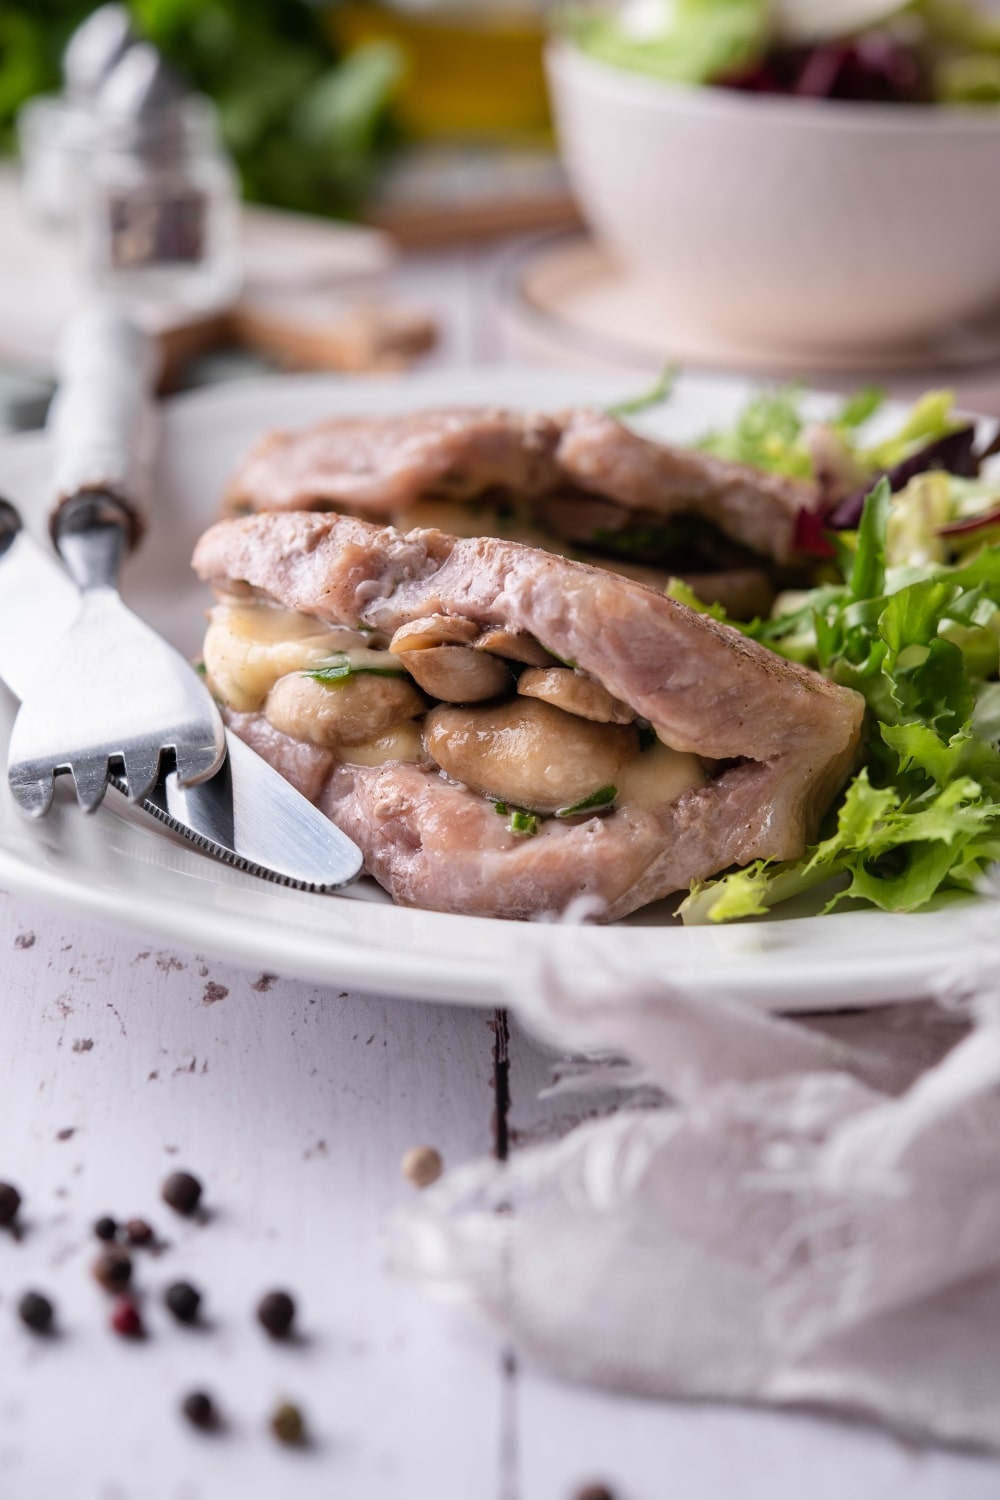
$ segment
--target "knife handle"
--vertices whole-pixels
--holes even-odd
[[[4,556],[14,541],[22,526],[21,518],[13,505],[0,496],[0,557]]]
[[[58,535],[60,512],[79,492],[99,492],[116,500],[128,518],[128,551],[138,543],[144,529],[143,511],[149,493],[155,438],[153,393],[161,362],[157,344],[112,303],[97,303],[75,317],[66,330],[57,353],[58,386],[47,424],[53,444],[55,503],[49,520],[54,538]]]
[[[51,525],[53,541],[67,570],[81,592],[104,588],[117,588],[120,567],[132,544],[134,535],[133,516],[128,507],[115,495],[105,490],[83,489],[63,501],[53,514]]]

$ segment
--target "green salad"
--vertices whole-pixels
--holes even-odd
[[[680,910],[685,922],[721,922],[760,914],[813,887],[836,879],[824,911],[855,897],[888,911],[914,911],[943,891],[970,891],[1000,852],[1000,481],[978,472],[982,455],[972,455],[973,426],[955,415],[948,393],[931,393],[916,405],[906,423],[888,440],[866,444],[860,428],[880,402],[876,392],[864,392],[822,427],[860,472],[889,471],[865,494],[828,507],[818,540],[813,587],[779,596],[769,618],[731,625],[768,648],[861,692],[868,704],[861,764],[828,817],[822,838],[799,860],[780,864],[761,862],[692,889]],[[815,432],[803,419],[794,393],[777,391],[754,399],[732,429],[703,441],[712,451],[777,472],[817,480]],[[673,595],[705,611],[681,583],[672,584]]]
[[[577,6],[564,12],[562,26],[582,49],[608,63],[676,83],[718,85],[750,92],[859,102],[988,104],[1000,102],[1000,19],[975,0],[875,0],[843,6],[834,0],[624,0],[619,5]]]

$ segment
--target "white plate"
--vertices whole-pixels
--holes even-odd
[[[211,861],[111,802],[91,819],[64,802],[41,824],[24,821],[11,804],[4,777],[0,801],[0,884],[160,942],[334,985],[420,998],[495,1004],[525,955],[547,954],[582,973],[597,961],[649,970],[702,992],[728,992],[770,1007],[802,1010],[867,1004],[923,994],[981,920],[981,901],[969,900],[910,917],[855,910],[827,917],[787,917],[723,928],[682,928],[659,906],[613,927],[576,930],[553,925],[522,924],[396,908],[369,882],[342,896],[317,897],[269,885]],[[435,373],[393,381],[302,376],[259,380],[178,398],[165,405],[158,487],[159,510],[142,554],[128,571],[127,591],[134,606],[188,653],[198,650],[206,595],[189,572],[188,561],[196,536],[214,517],[225,480],[242,452],[268,426],[297,424],[334,412],[387,412],[431,405],[492,403],[553,409],[576,401],[607,402],[635,393],[615,382],[505,369]],[[670,403],[637,424],[664,437],[689,438],[730,419],[746,397],[745,383],[692,377],[681,380]],[[0,438],[0,488],[20,506],[31,528],[43,534],[49,464],[44,436]],[[5,744],[14,703],[3,694],[0,733]]]

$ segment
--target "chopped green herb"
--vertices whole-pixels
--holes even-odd
[[[373,663],[353,661],[348,655],[333,658],[328,662],[306,671],[304,675],[322,683],[326,686],[335,688],[345,685],[353,676],[367,675],[401,678],[406,676],[405,670],[400,666],[380,666]]]
[[[513,809],[508,827],[510,832],[530,836],[537,834],[540,820],[538,816],[524,810]]]
[[[499,801],[494,804],[494,810],[497,815],[506,816],[509,810],[506,803]]]
[[[555,816],[561,818],[568,818],[586,812],[606,807],[613,803],[618,794],[616,786],[609,785],[600,789],[581,801],[568,807],[559,810]]]

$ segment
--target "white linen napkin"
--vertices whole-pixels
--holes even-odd
[[[589,986],[569,988],[551,968],[520,976],[512,1007],[563,1045],[588,1054],[624,1053],[634,1081],[659,1086],[663,1102],[582,1124],[560,1141],[521,1150],[507,1163],[481,1161],[447,1174],[396,1226],[394,1259],[441,1291],[484,1312],[526,1353],[567,1377],[644,1395],[818,1405],[859,1412],[923,1439],[1000,1448],[1000,1010],[1000,950],[985,942],[960,973],[941,981],[941,1001],[797,1021],[766,1016],[730,999],[696,1000],[648,973],[594,971]]]

